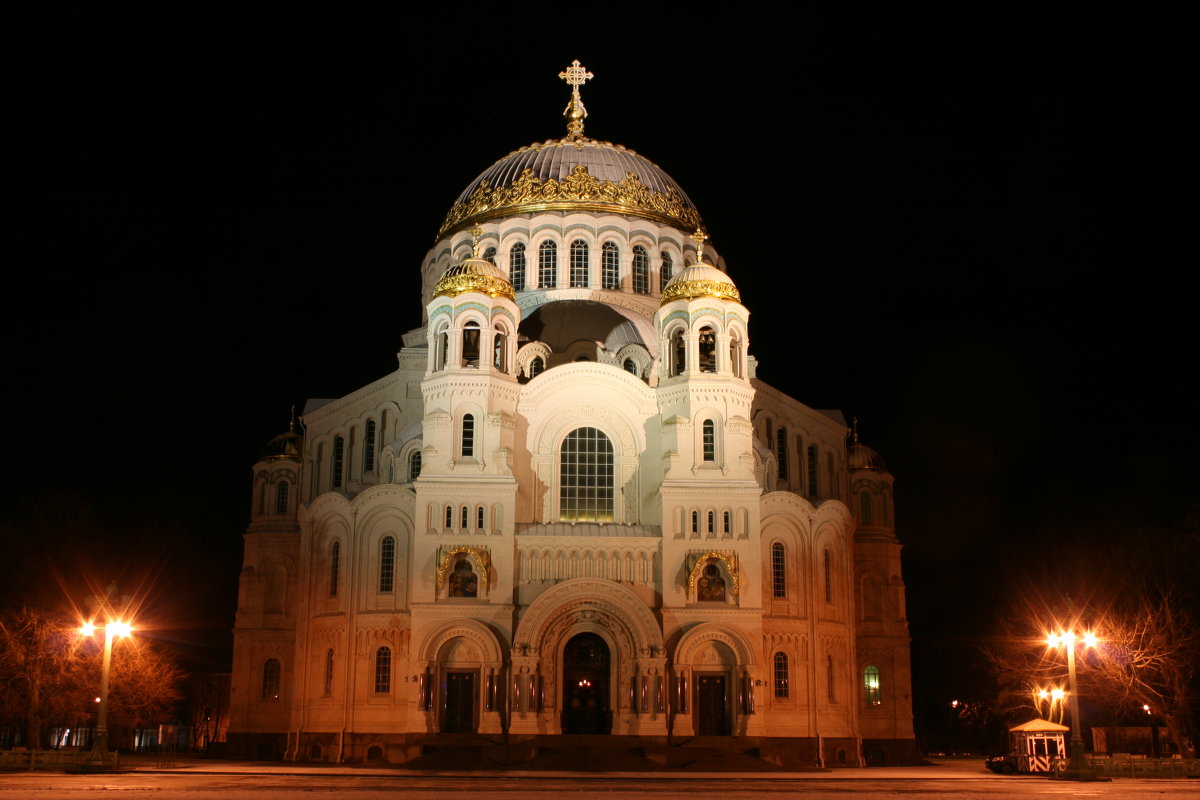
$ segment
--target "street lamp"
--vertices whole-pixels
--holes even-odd
[[[104,641],[100,695],[97,699],[99,706],[96,729],[91,751],[79,766],[89,771],[110,770],[116,767],[108,748],[107,711],[113,639],[132,635],[132,627],[128,622],[119,621],[110,621],[103,627]],[[80,629],[80,634],[91,637],[98,628],[92,621],[88,621]]]
[[[1064,772],[1057,774],[1056,777],[1069,780],[1097,780],[1095,771],[1087,768],[1084,760],[1082,731],[1080,719],[1079,702],[1075,662],[1075,648],[1077,643],[1081,643],[1085,648],[1096,646],[1096,637],[1092,632],[1085,633],[1081,639],[1072,631],[1049,635],[1046,641],[1051,649],[1065,648],[1067,656],[1072,731],[1067,768]]]

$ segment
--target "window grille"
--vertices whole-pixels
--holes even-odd
[[[583,427],[570,432],[562,444],[560,463],[560,519],[564,521],[592,521],[607,522],[613,519],[614,454],[611,442],[602,431],[589,427]]]

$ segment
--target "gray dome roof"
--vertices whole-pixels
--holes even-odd
[[[301,460],[303,449],[303,436],[293,430],[288,431],[275,437],[266,444],[260,452],[259,459],[272,461],[282,459]]]
[[[509,154],[488,168],[466,187],[447,216],[439,235],[465,227],[476,221],[536,210],[568,210],[581,207],[587,210],[609,210],[653,218],[691,231],[701,226],[698,211],[681,187],[657,165],[635,152],[620,145],[583,138],[573,139],[565,138],[528,146]]]
[[[855,440],[848,447],[848,465],[850,470],[873,470],[887,472],[888,468],[882,457],[873,449]]]

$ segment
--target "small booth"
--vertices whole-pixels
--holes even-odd
[[[1016,758],[1018,773],[1048,773],[1061,769],[1066,756],[1065,735],[1069,728],[1043,719],[1035,719],[1010,729],[1010,751]]]

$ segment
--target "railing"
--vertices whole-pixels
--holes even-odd
[[[1149,758],[1142,756],[1127,755],[1123,756],[1087,756],[1088,765],[1102,775],[1114,777],[1200,777],[1200,759],[1168,758]]]

